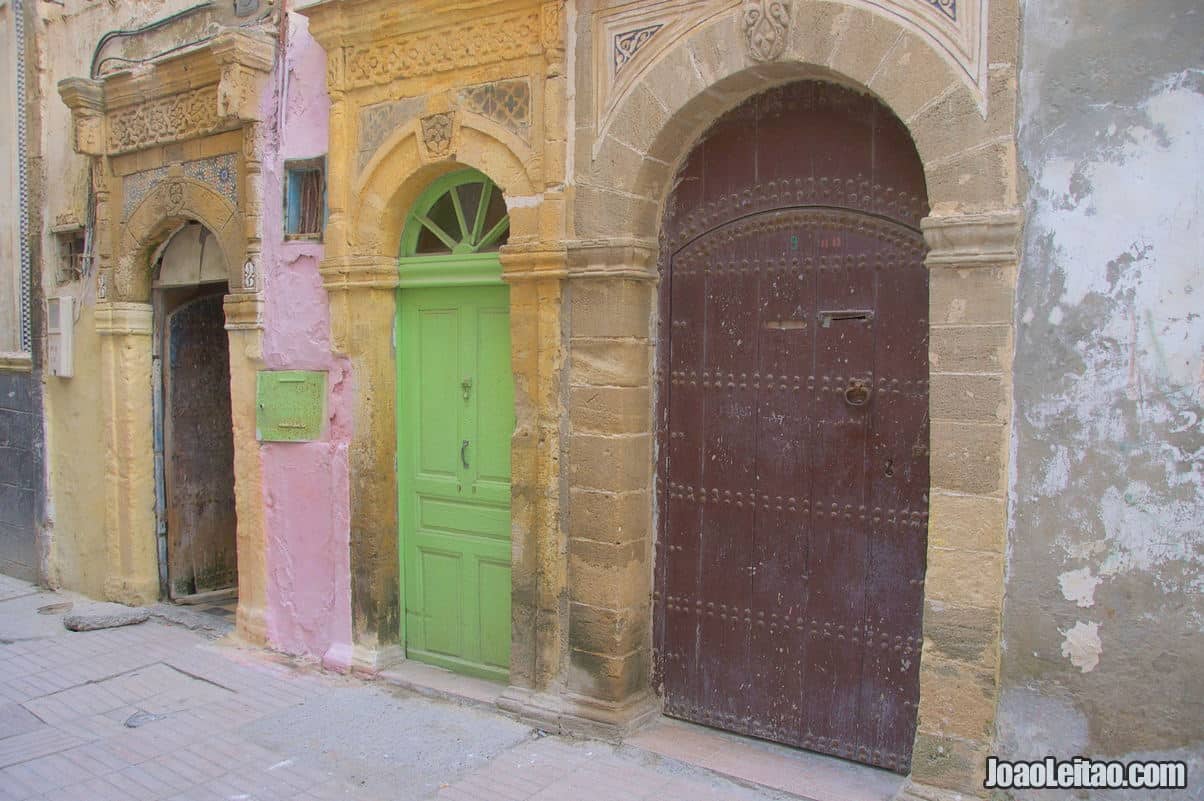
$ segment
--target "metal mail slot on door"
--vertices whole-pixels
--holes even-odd
[[[829,328],[834,321],[864,321],[868,322],[873,320],[874,314],[873,310],[863,309],[850,309],[848,310],[828,310],[819,312],[819,321],[822,328]]]

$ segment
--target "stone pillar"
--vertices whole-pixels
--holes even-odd
[[[919,720],[913,756],[911,796],[918,798],[943,798],[941,789],[981,795],[985,758],[991,749],[998,693],[1000,622],[1003,601],[1014,288],[1020,213],[1007,212],[929,217],[922,224],[930,250],[930,351],[931,495]]]
[[[561,512],[561,377],[564,355],[561,315],[565,257],[564,250],[548,250],[537,245],[508,245],[502,249],[503,278],[510,284],[511,359],[514,378],[516,424],[511,447],[512,617],[510,687],[501,705],[544,723],[554,718],[547,696],[561,679],[567,605],[564,597],[566,558]]]
[[[649,689],[651,651],[650,620],[652,544],[651,508],[654,474],[652,416],[651,325],[655,291],[655,243],[640,240],[580,244],[570,249],[567,311],[570,322],[569,336],[567,473],[567,652],[559,721],[561,728],[618,737],[656,711]]]
[[[238,606],[236,621],[238,635],[248,642],[259,645],[267,643],[266,600],[267,575],[262,464],[256,433],[257,373],[262,368],[263,294],[255,292],[240,292],[225,295],[224,306],[229,349],[231,412],[234,447],[234,483],[237,524]]]
[[[103,416],[106,460],[104,526],[106,549],[105,597],[113,601],[135,605],[154,603],[159,597],[154,481],[151,340],[153,328],[152,306],[147,303],[101,301],[95,306],[95,324],[100,340],[101,376],[99,415]]]
[[[345,257],[323,260],[321,271],[330,301],[333,350],[350,361],[355,383],[354,427],[349,448],[350,488],[350,559],[352,578],[353,669],[374,674],[404,657],[399,643],[401,615],[398,539],[396,455],[396,366],[393,341],[398,277],[396,260],[385,257]]]

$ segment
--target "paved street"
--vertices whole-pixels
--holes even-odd
[[[695,801],[747,801],[793,797],[738,785],[719,776],[636,748],[545,735],[491,711],[429,698],[375,682],[326,674],[157,619],[130,627],[75,633],[63,629],[60,609],[45,608],[73,600],[0,575],[0,801],[155,801],[310,801],[348,799],[407,801],[432,798],[454,801],[633,801],[640,799]]]

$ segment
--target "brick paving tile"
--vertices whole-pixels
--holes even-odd
[[[203,787],[194,787],[182,793],[168,797],[168,801],[226,801],[226,797],[210,789]]]
[[[44,639],[0,645],[0,703],[16,702],[42,719],[36,729],[0,739],[0,801],[466,801],[750,801],[781,797],[728,783],[712,774],[667,761],[634,747],[538,735],[500,715],[451,704],[290,663],[260,651],[213,641],[192,631],[152,621],[139,626],[85,633],[64,633]],[[138,710],[163,715],[132,729],[124,724]],[[333,697],[351,705],[351,715],[327,715]],[[0,601],[0,621],[9,613]],[[432,750],[427,741],[447,743]]]
[[[85,773],[90,777],[97,777],[121,768],[121,765],[115,766],[98,758],[94,754],[84,751],[80,748],[74,748],[60,753],[59,755],[77,769]]]
[[[104,778],[97,778],[77,786],[85,791],[88,801],[127,801],[124,793]]]
[[[136,781],[127,773],[132,768],[104,776],[105,780],[120,791],[127,801],[148,801],[161,797],[159,793],[149,788],[144,784]]]
[[[118,719],[114,719],[109,712],[77,719],[64,724],[58,728],[62,731],[75,736],[84,741],[92,741],[102,739],[122,733],[125,729],[122,721],[135,711],[131,708],[127,710],[126,714]]]
[[[40,797],[40,801],[94,801],[94,799],[84,787],[80,784],[76,784],[58,788],[45,793]]]
[[[256,798],[262,801],[289,801],[295,792],[294,788],[263,771],[245,770],[233,776],[235,781],[240,781],[245,788]]]
[[[66,758],[61,754],[54,754],[27,762],[23,764],[49,777],[60,786],[83,782],[93,778],[97,775],[82,766]]]
[[[81,740],[73,735],[58,731],[52,728],[45,728],[31,732],[6,738],[0,741],[0,767],[5,767],[61,751],[82,744]]]
[[[51,777],[47,777],[36,770],[27,763],[23,763],[6,768],[3,775],[5,781],[13,781],[18,784],[22,784],[29,788],[30,795],[36,795],[56,788],[60,784]]]
[[[64,757],[69,759],[78,758],[84,764],[95,764],[103,766],[103,771],[96,771],[96,775],[101,775],[120,770],[128,766],[127,762],[116,755],[103,743],[94,742],[61,752]]]
[[[189,775],[177,769],[174,763],[165,762],[166,757],[143,763],[140,767],[147,775],[160,782],[171,791],[177,793],[197,784],[200,777],[192,771],[188,771],[194,775]]]
[[[477,780],[486,786],[498,786],[512,789],[516,792],[530,794],[540,789],[545,782],[540,781],[538,777],[524,774],[518,771],[490,770],[490,766],[473,775]]]
[[[148,762],[126,768],[115,775],[129,779],[134,784],[139,785],[151,793],[152,797],[159,798],[173,792],[177,792],[180,788],[173,782],[166,781],[153,769],[148,769]]]
[[[39,791],[22,777],[23,772],[19,765],[14,768],[6,768],[0,771],[0,799],[6,796],[13,801],[23,801],[36,795]]]
[[[452,787],[463,792],[471,793],[499,801],[521,801],[532,796],[533,791],[526,789],[518,789],[475,775],[455,783]],[[538,792],[538,787],[534,792]]]
[[[173,752],[172,756],[182,764],[197,772],[203,778],[199,781],[208,781],[219,777],[225,774],[229,768],[219,762],[202,755],[197,749],[197,743]]]

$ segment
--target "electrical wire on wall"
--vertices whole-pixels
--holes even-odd
[[[177,45],[143,58],[128,58],[117,56],[101,57],[102,50],[111,41],[118,38],[136,36],[168,25],[173,22],[198,12],[214,8],[216,4],[212,2],[205,2],[136,28],[109,31],[101,37],[93,53],[90,75],[94,79],[99,78],[102,69],[110,62],[132,65],[147,63],[169,54],[196,46],[214,38],[216,33],[209,34]],[[272,12],[272,4],[267,2],[265,11],[258,16],[238,25],[239,28],[253,27],[268,19]]]
[[[95,262],[95,232],[96,224],[95,220],[96,210],[92,171],[89,164],[86,192],[86,212],[84,234],[84,245],[79,278],[80,288],[73,312],[74,322],[78,323],[82,314],[82,309],[85,301],[91,296],[92,301],[96,299],[95,291],[96,285],[92,280]]]

